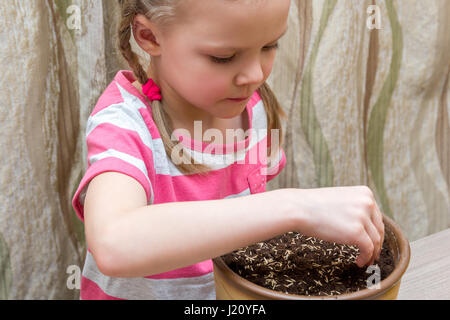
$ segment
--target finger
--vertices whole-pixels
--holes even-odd
[[[362,229],[365,231],[360,234],[359,236],[357,245],[359,248],[360,253],[358,256],[356,260],[356,264],[361,268],[365,266],[370,260],[372,256],[373,252],[373,243],[371,239],[365,230],[366,229]]]
[[[376,212],[374,213],[373,222],[378,231],[380,235],[380,249],[377,256],[377,259],[379,259],[379,254],[380,256],[381,251],[384,241],[385,228],[383,220],[383,214],[379,208],[378,204],[375,201],[375,204]]]
[[[379,256],[381,252],[383,241],[384,226],[382,222],[382,215],[375,200],[374,200],[374,205],[371,214],[371,219],[366,222],[365,226],[366,230],[373,242],[374,246],[374,250],[372,259],[370,263],[372,265],[374,261],[379,259]]]
[[[366,223],[365,228],[366,231],[372,243],[373,249],[371,253],[371,255],[369,265],[372,265],[377,258],[378,260],[378,255],[381,249],[380,243],[381,239],[380,235],[377,229],[371,220]]]

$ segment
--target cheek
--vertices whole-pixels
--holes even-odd
[[[164,75],[171,85],[183,98],[196,105],[205,105],[213,103],[220,99],[228,98],[230,83],[229,77],[226,72],[219,72],[214,66],[210,64],[206,57],[190,56],[184,56],[180,57],[176,55],[170,57],[169,55],[163,65]]]
[[[201,87],[203,97],[211,103],[215,101],[215,100],[227,98],[229,94],[230,81],[226,75],[226,73],[214,72],[214,67],[210,67],[198,76],[198,80]]]
[[[275,58],[275,53],[273,53],[270,57],[266,63],[264,63],[263,67],[263,71],[265,79],[265,80],[269,77],[272,72],[274,64]]]

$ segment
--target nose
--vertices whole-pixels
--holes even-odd
[[[238,86],[249,85],[260,84],[264,82],[264,74],[263,67],[261,63],[260,59],[253,59],[251,63],[248,64],[242,69],[241,70],[237,76],[236,81],[236,85]]]

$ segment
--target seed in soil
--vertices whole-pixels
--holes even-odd
[[[354,292],[367,288],[367,280],[370,274],[366,273],[367,268],[360,268],[355,264],[359,251],[358,247],[329,242],[311,237],[307,237],[295,232],[290,232],[275,238],[236,250],[222,257],[225,263],[236,273],[242,277],[256,284],[269,289],[290,294],[313,296],[322,296],[337,295]],[[392,253],[385,238],[379,260],[375,262],[381,270],[380,279],[385,279],[393,270],[395,265]]]

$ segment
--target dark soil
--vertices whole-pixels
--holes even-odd
[[[258,243],[251,246],[234,251],[222,257],[225,263],[236,273],[248,280],[263,287],[284,293],[301,295],[314,296],[336,295],[358,291],[367,288],[368,280],[372,281],[375,271],[366,267],[360,269],[355,262],[359,251],[357,247],[332,243],[301,235],[295,232],[291,232],[270,240]],[[385,279],[393,270],[395,265],[392,253],[385,240],[380,257],[374,264],[379,267],[380,280]]]

